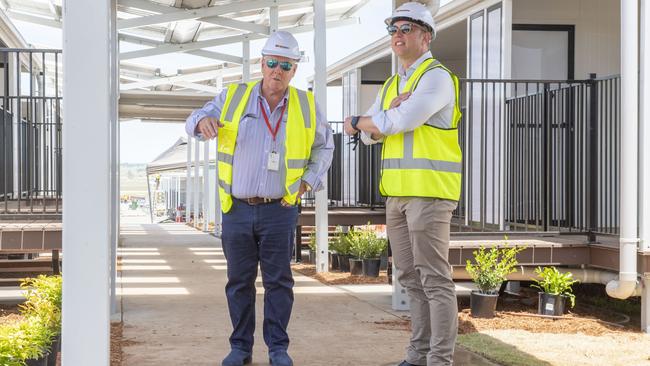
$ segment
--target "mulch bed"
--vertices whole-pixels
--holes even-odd
[[[354,276],[347,272],[332,271],[325,273],[316,273],[316,268],[314,264],[304,264],[300,263],[298,264],[292,264],[292,269],[297,272],[309,277],[316,279],[321,282],[330,285],[359,284],[387,284],[388,282],[387,271],[380,271],[379,277]]]

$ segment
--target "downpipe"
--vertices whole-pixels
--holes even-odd
[[[639,23],[638,18],[639,6],[637,1],[627,1],[621,0],[621,128],[620,187],[626,187],[620,191],[620,230],[619,273],[618,278],[607,283],[606,288],[607,294],[611,297],[619,299],[626,299],[636,294],[641,286],[637,278],[637,253],[639,240],[638,231],[638,191],[639,187],[638,164],[639,153],[638,146],[639,114],[639,62],[638,58],[639,52]]]

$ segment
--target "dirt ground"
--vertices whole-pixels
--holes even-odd
[[[374,277],[354,276],[350,275],[350,272],[346,273],[335,271],[320,274],[316,273],[315,264],[292,264],[292,268],[293,270],[306,276],[314,278],[323,283],[331,285],[352,284],[388,284],[387,271],[380,271],[379,277],[373,278]]]
[[[650,366],[650,336],[640,332],[640,303],[638,299],[622,300],[611,299],[605,294],[603,285],[577,285],[574,291],[577,297],[576,306],[561,319],[548,319],[537,316],[536,292],[526,287],[517,295],[503,293],[500,297],[495,318],[489,319],[473,318],[470,313],[469,298],[459,298],[459,331],[458,344],[499,364],[507,366],[593,365]],[[293,266],[293,270],[331,285],[350,284],[387,283],[386,272],[379,278],[368,278],[360,276],[352,276],[348,273],[332,272],[325,274],[316,274],[314,265],[300,264]],[[406,317],[392,321],[375,322],[378,329],[410,331],[410,320]]]

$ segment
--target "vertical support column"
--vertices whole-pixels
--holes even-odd
[[[270,32],[271,34],[275,32],[279,29],[279,14],[278,7],[277,5],[269,8],[269,16]]]
[[[650,333],[650,273],[646,273],[643,277],[643,291],[641,294],[641,331],[644,333]]]
[[[185,206],[186,223],[190,222],[191,211],[190,210],[192,199],[191,194],[192,194],[191,171],[192,163],[191,165],[192,159],[192,154],[191,156],[192,148],[192,138],[189,134],[187,137],[187,146],[186,144],[187,152],[186,179],[186,189]]]
[[[200,150],[201,142],[197,137],[195,140],[194,159],[194,173],[193,190],[194,194],[193,199],[193,205],[194,219],[193,223],[195,228],[197,227],[198,223],[199,216],[200,210],[199,211],[200,201],[201,184],[200,173]]]
[[[650,117],[650,35],[650,5],[644,1],[641,4],[641,27],[640,38],[641,61],[640,74],[641,80],[640,101],[639,145],[639,187],[648,187],[650,183],[650,147]],[[639,226],[640,250],[644,252],[650,251],[650,193],[645,189],[639,189]]]
[[[242,65],[242,82],[244,83],[250,81],[250,42],[248,38],[246,36],[246,38],[242,43],[243,64]]]
[[[112,28],[113,33],[110,41],[111,53],[110,57],[111,89],[111,123],[110,127],[111,133],[111,223],[111,264],[110,268],[111,282],[110,291],[111,297],[110,301],[111,309],[111,314],[115,314],[119,311],[117,301],[116,291],[117,271],[117,250],[119,239],[120,195],[119,174],[119,140],[120,138],[118,105],[119,93],[119,43],[116,29]],[[116,26],[117,18],[117,0],[111,0],[111,24]]]
[[[405,288],[401,286],[401,285],[397,279],[399,274],[397,269],[393,263],[392,274],[392,284],[393,288],[392,301],[392,308],[395,310],[406,311],[410,309],[408,296]],[[396,74],[398,69],[399,63],[397,56],[393,52],[392,57],[392,74]],[[396,0],[393,0],[393,9],[402,4],[400,1],[399,5]],[[466,214],[466,218],[470,215]]]
[[[314,60],[315,64],[314,93],[316,101],[321,110],[327,110],[326,59],[326,15],[325,0],[314,0]],[[328,272],[329,268],[328,259],[328,201],[327,174],[322,178],[323,184],[323,189],[315,193],[316,204],[315,213],[317,249],[316,262],[316,271],[319,273]],[[299,244],[300,238],[296,238]]]
[[[639,91],[638,78],[639,64],[638,60],[639,52],[639,33],[638,22],[639,10],[637,2],[621,0],[621,131],[620,182],[624,184],[625,188],[620,190],[620,239],[619,282],[627,281],[632,282],[637,282],[638,215],[638,154],[639,125],[638,112]]]
[[[66,257],[64,262],[62,338],[62,365],[86,365],[109,366],[110,331],[109,270],[110,266],[111,224],[111,176],[110,165],[96,163],[111,161],[110,134],[113,114],[111,108],[111,47],[111,43],[117,34],[114,12],[115,2],[111,0],[66,0],[63,10],[64,25],[63,36],[64,69],[76,71],[67,73],[63,81],[64,119],[67,127],[63,130],[63,191],[65,195],[63,202],[63,248]]]
[[[209,222],[210,210],[209,196],[210,198],[209,189],[209,150],[210,145],[208,140],[203,143],[204,147],[203,152],[204,156],[203,169],[203,205],[202,209],[203,215],[203,232],[209,232],[208,226]]]

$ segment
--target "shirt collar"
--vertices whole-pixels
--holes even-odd
[[[433,57],[430,51],[427,51],[421,55],[408,69],[404,69],[403,65],[401,63],[399,66],[398,72],[401,78],[406,78],[410,77],[413,73],[426,59]]]
[[[260,80],[260,82],[256,84],[254,88],[254,92],[256,92],[258,97],[258,103],[255,104],[259,107],[259,101],[264,101],[268,106],[268,100],[267,102],[263,96],[262,97],[261,88],[262,83]],[[278,105],[278,107],[282,107],[283,105],[287,103],[288,99],[289,92],[289,88],[288,87],[283,98]],[[258,112],[258,116],[260,114],[259,110]],[[272,110],[271,113],[273,112]]]

